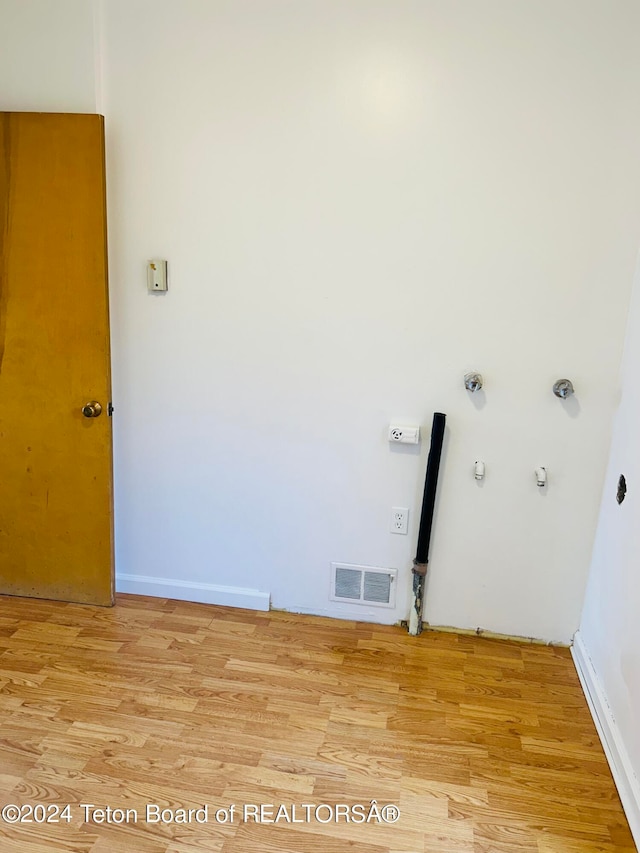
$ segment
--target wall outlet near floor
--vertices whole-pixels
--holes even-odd
[[[390,529],[392,533],[406,535],[408,532],[408,521],[409,509],[402,507],[392,507],[391,512],[391,525]]]

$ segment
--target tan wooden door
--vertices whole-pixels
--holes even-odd
[[[108,605],[113,603],[114,588],[112,518],[112,452],[110,368],[108,317],[103,118],[96,115],[0,113],[0,593]],[[82,409],[95,401],[103,406],[99,417],[96,409]]]

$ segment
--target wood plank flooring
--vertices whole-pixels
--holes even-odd
[[[635,848],[568,650],[429,631],[414,639],[401,629],[274,612],[265,613],[133,596],[120,596],[114,609],[14,598],[0,598],[0,806],[15,805],[0,821],[1,853],[204,853],[583,853],[631,853]],[[372,799],[378,809],[393,803],[401,815],[372,809]],[[68,821],[55,812],[69,803]],[[16,814],[33,822],[8,823]],[[165,820],[153,820],[166,808]]]

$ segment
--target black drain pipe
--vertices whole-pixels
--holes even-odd
[[[432,527],[438,478],[446,419],[446,414],[436,412],[433,417],[430,448],[428,458],[422,507],[416,554],[412,569],[413,577],[413,598],[409,621],[409,633],[414,636],[420,634],[422,630],[422,616],[425,580],[428,564],[428,556]]]

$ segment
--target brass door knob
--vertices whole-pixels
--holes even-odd
[[[82,414],[87,418],[95,418],[99,417],[102,412],[102,407],[100,403],[96,401],[92,401],[84,405],[82,409]]]

